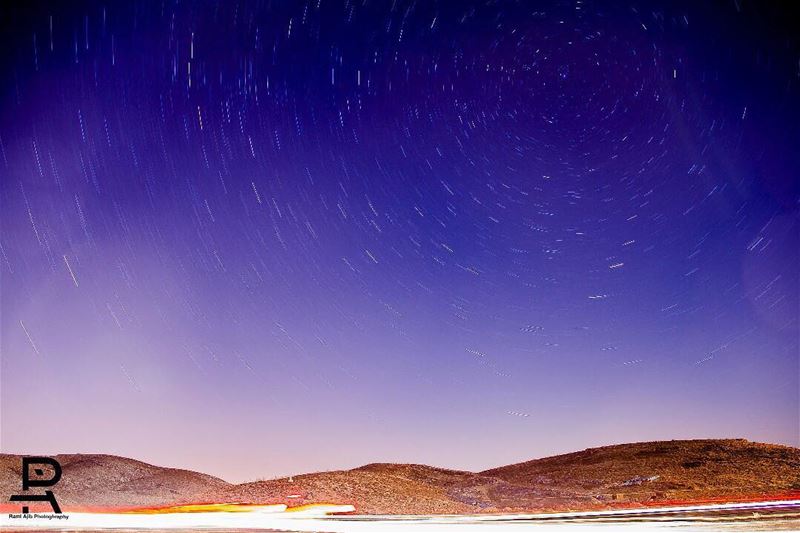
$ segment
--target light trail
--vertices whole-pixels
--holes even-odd
[[[11,514],[0,517],[0,529],[75,530],[125,529],[142,531],[161,530],[221,529],[228,530],[269,530],[303,532],[357,533],[362,532],[412,533],[451,532],[461,531],[487,533],[491,532],[544,531],[574,532],[593,531],[701,531],[735,529],[745,525],[750,530],[787,530],[800,531],[800,500],[674,506],[619,510],[553,513],[490,515],[396,515],[386,516],[339,514],[353,512],[351,505],[312,505],[289,509],[284,505],[240,505],[230,504],[190,506],[111,513],[67,513],[68,518],[57,519],[46,513],[13,519]]]

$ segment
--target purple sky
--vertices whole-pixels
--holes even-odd
[[[799,133],[798,42],[784,13],[755,6],[679,7],[673,3],[610,7],[591,4],[345,2],[317,0],[273,5],[170,2],[49,4],[0,9],[5,54],[0,81],[0,288],[2,292],[0,450],[17,453],[111,453],[208,472],[235,481],[393,460],[478,469],[601,444],[690,437],[732,437],[799,445],[798,294]]]

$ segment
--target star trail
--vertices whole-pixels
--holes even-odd
[[[799,445],[798,296],[800,169],[800,44],[785,7],[752,3],[424,1],[164,2],[58,2],[0,7],[4,48],[0,89],[0,267],[2,271],[2,449],[6,452],[103,452],[200,470],[235,480],[393,460],[475,469],[608,443],[691,437],[737,437]]]

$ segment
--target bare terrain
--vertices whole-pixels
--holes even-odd
[[[184,470],[159,467],[131,459],[111,455],[95,454],[61,454],[55,456],[62,468],[62,478],[52,489],[63,510],[102,507],[129,507],[169,505],[189,501],[202,494],[225,489],[230,485],[222,480],[205,474]],[[7,502],[10,495],[21,493],[21,455],[0,454],[0,510],[19,510],[19,504]],[[52,477],[52,469],[45,467],[45,478]],[[48,508],[30,504],[31,509],[44,509]],[[31,493],[39,493],[43,490],[31,489]]]
[[[282,503],[292,506],[314,503],[354,504],[360,514],[448,514],[591,509],[691,502],[732,501],[800,497],[800,448],[757,443],[738,439],[667,441],[614,445],[524,462],[475,473],[408,464],[371,464],[350,470],[323,472],[233,485],[212,476],[184,470],[161,468],[130,459],[106,455],[56,455],[63,468],[63,479],[53,490],[64,510],[108,508],[151,507],[204,502]],[[20,455],[0,455],[0,499],[20,491]],[[19,506],[4,504],[4,511]]]

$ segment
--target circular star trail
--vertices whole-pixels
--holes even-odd
[[[798,41],[786,9],[743,3],[433,2],[315,0],[306,2],[213,2],[48,3],[2,8],[4,50],[0,126],[2,314],[2,444],[4,451],[108,452],[215,473],[232,480],[385,461],[407,461],[475,469],[598,444],[678,437],[739,437],[798,445],[798,101]]]

